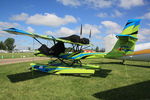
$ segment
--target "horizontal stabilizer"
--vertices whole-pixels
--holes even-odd
[[[140,25],[139,26],[141,19],[132,19],[128,20],[128,21],[123,30],[121,34],[117,35],[118,36],[127,36],[137,39],[138,30]]]

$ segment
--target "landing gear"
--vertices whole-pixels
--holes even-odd
[[[123,60],[122,62],[123,66],[125,64],[125,60]]]

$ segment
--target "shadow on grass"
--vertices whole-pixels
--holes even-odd
[[[144,65],[146,66],[142,65],[138,65],[130,64],[126,64],[128,63],[122,64],[122,62],[102,62],[98,63],[90,63],[93,64],[117,64],[130,66],[136,67],[149,68],[150,68],[150,66],[146,65],[148,66]]]
[[[48,75],[53,75],[55,74],[46,73],[38,71],[32,71],[30,72],[26,72],[14,74],[8,75],[7,76],[10,81],[14,83],[17,82],[24,81],[37,78],[40,77],[42,77]],[[96,77],[100,77],[104,78],[108,76],[111,71],[112,70],[102,69],[97,71],[96,70],[95,74],[94,74],[90,76],[89,76],[82,74],[83,75],[75,74],[60,74],[63,76],[68,76],[81,77],[85,78]]]
[[[150,90],[150,80],[148,81],[147,81],[131,85],[123,87],[117,88],[110,90],[105,91],[97,93],[96,92],[93,96],[99,99],[108,100],[150,100],[150,94],[149,96]]]
[[[83,74],[60,74],[63,76],[70,76],[81,77],[86,78],[97,77],[106,78],[112,70],[104,69],[99,69],[101,70],[96,70],[94,74],[90,75],[86,74],[87,73]]]
[[[96,73],[91,76],[95,77],[99,77],[106,78],[112,70],[105,69],[101,69],[94,72]]]
[[[31,72],[26,72],[14,74],[8,75],[7,76],[11,82],[15,83],[16,82],[24,81],[36,78],[44,76],[49,75],[49,73],[46,73],[38,71],[29,71]]]

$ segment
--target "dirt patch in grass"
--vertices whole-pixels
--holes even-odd
[[[8,59],[1,59],[0,61],[0,65],[11,64],[15,63],[26,62],[38,60],[46,60],[50,58],[44,57],[31,57],[29,58],[22,58]]]

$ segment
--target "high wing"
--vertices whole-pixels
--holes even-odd
[[[85,45],[89,45],[89,46],[92,44],[85,44],[69,41],[71,40],[68,40],[60,38],[54,38],[53,36],[45,35],[41,35],[34,33],[24,31],[19,29],[13,28],[9,28],[4,30],[5,31],[12,34],[19,35],[24,35],[29,36],[33,38],[39,38],[49,40],[58,41],[71,44],[82,45],[80,46]]]

